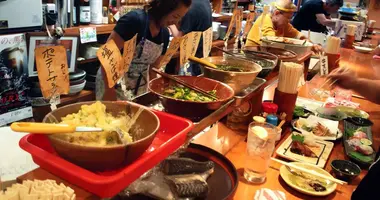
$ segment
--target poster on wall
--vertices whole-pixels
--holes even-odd
[[[29,89],[27,85],[27,49],[25,37],[25,34],[14,34],[10,35],[1,35],[0,38],[0,126],[8,124],[12,122],[32,117],[32,109],[30,101],[28,99],[27,94]]]

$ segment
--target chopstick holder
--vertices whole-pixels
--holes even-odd
[[[290,93],[281,92],[277,87],[275,90],[273,102],[278,105],[278,112],[279,114],[284,113],[286,113],[286,119],[285,117],[286,122],[291,122],[292,118],[293,118],[293,114],[295,107],[298,94],[298,92],[294,94],[288,94]]]

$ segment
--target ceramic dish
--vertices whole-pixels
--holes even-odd
[[[191,143],[184,152],[179,156],[203,162],[206,161],[213,161],[215,165],[214,171],[206,181],[209,188],[209,192],[206,198],[200,198],[206,200],[223,200],[232,199],[233,196],[237,188],[239,181],[239,177],[235,167],[226,157],[214,150],[202,145]],[[155,198],[140,194],[131,196],[128,200],[155,200]],[[124,200],[126,199],[120,196],[116,196],[113,200]]]
[[[337,106],[336,109],[341,112],[343,112],[349,117],[359,117],[367,119],[369,118],[369,114],[366,112],[362,110],[357,109],[345,106]]]
[[[322,168],[324,167],[330,155],[334,145],[334,143],[326,141],[316,141],[317,146],[319,147],[313,148],[313,152],[315,153],[317,157],[315,158],[303,156],[292,152],[290,150],[293,141],[292,138],[292,134],[277,148],[276,152],[278,156],[285,158],[289,160],[296,161],[304,162],[315,165],[316,166]]]
[[[351,160],[360,165],[364,167],[367,167],[375,161],[376,152],[373,146],[373,140],[372,135],[371,126],[365,126],[357,125],[358,123],[353,118],[349,118],[344,121],[344,135],[343,137],[345,153]],[[369,123],[365,125],[370,125]]]
[[[350,181],[356,178],[361,172],[361,170],[359,166],[355,164],[350,161],[346,160],[333,160],[330,165],[332,168],[334,173],[337,178],[346,181]]]
[[[303,134],[313,134],[316,140],[323,140],[334,141],[339,139],[342,138],[343,134],[338,128],[339,122],[326,119],[314,116],[310,116],[306,119],[303,119],[293,120],[292,123],[293,128]],[[303,124],[310,127],[310,126],[314,126],[318,123],[320,123],[324,126],[329,129],[331,133],[336,133],[336,135],[334,136],[318,136],[308,131],[301,128]]]
[[[321,107],[316,110],[318,114],[318,118],[319,117],[335,121],[340,121],[348,117],[347,116],[344,112],[341,112],[335,108],[325,108]]]
[[[326,196],[332,193],[336,190],[337,184],[332,182],[328,180],[323,180],[326,184],[326,189],[327,190],[318,192],[307,189],[300,186],[294,181],[295,178],[299,178],[303,179],[303,178],[293,174],[286,168],[283,164],[280,168],[280,175],[285,182],[291,187],[297,191],[302,193],[305,194],[313,196]],[[333,176],[331,175],[326,171],[315,166],[310,164],[304,163],[295,162],[294,165],[305,168],[333,178]]]
[[[313,112],[316,113],[316,110],[320,107],[322,107],[324,103],[319,101],[317,101],[310,99],[299,97],[298,97],[296,101],[296,106],[299,106],[303,107],[308,110]]]
[[[361,53],[371,53],[373,50],[374,49],[366,47],[354,46],[355,51]]]

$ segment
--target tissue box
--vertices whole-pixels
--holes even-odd
[[[341,38],[345,38],[347,29],[347,26],[352,24],[357,26],[357,29],[355,33],[355,40],[357,41],[361,41],[365,32],[365,24],[364,22],[350,21],[342,20],[338,20],[336,21],[335,32],[338,32],[341,26],[342,28],[339,34],[340,39]]]

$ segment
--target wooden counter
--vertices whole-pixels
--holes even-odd
[[[241,132],[233,131],[228,128],[222,123],[219,123],[209,131],[196,137],[194,143],[201,144],[212,148],[224,155],[234,164],[240,176],[239,186],[233,199],[240,200],[249,199],[253,199],[255,193],[257,189],[264,188],[279,190],[285,192],[286,196],[288,200],[299,199],[349,199],[353,191],[357,186],[362,178],[366,175],[367,171],[363,170],[359,177],[348,185],[344,186],[338,185],[336,192],[326,197],[316,198],[304,195],[298,192],[286,185],[279,175],[279,170],[280,165],[272,162],[267,175],[267,180],[264,184],[256,185],[248,184],[243,177],[244,156],[246,149],[246,132]],[[372,55],[368,54],[362,54],[351,51],[353,50],[342,49],[341,58],[342,56],[341,65],[346,65],[357,72],[358,76],[374,79],[380,74],[380,61],[376,61],[372,59]],[[380,145],[380,137],[377,133],[380,129],[380,106],[362,99],[353,98],[353,101],[360,103],[361,110],[362,109],[370,114],[370,119],[374,122],[373,133],[375,149],[377,150]],[[70,184],[40,168],[22,176],[17,180],[21,181],[27,179],[55,179],[71,186]],[[335,143],[333,151],[329,158],[325,168],[329,172],[331,169],[330,164],[332,160],[339,159],[348,159],[344,153],[342,142],[340,140]],[[319,77],[315,77],[300,89],[299,96],[309,98],[309,91],[322,83],[324,79]],[[273,84],[268,84],[263,95],[265,99],[269,99],[273,98],[273,93],[276,86],[275,76],[272,79]],[[92,199],[96,197],[77,187],[73,186],[76,191],[78,199]],[[290,133],[290,128],[285,126],[283,137],[281,143]]]

